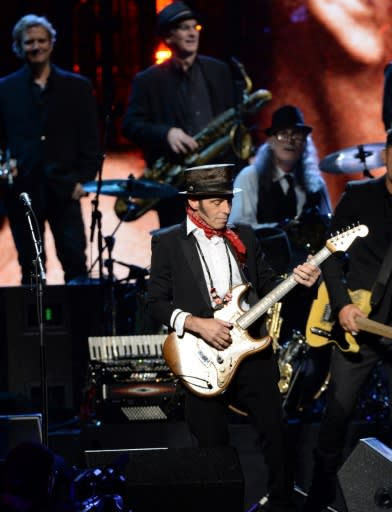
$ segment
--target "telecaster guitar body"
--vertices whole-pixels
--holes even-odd
[[[309,345],[313,347],[320,347],[330,343],[335,343],[342,352],[359,352],[360,348],[354,336],[348,332],[344,332],[342,328],[332,318],[327,289],[324,281],[319,287],[317,299],[313,301],[307,322],[306,331],[306,340]],[[392,327],[383,324],[363,317],[359,317],[356,322],[360,330],[386,337],[392,339]],[[348,290],[352,302],[356,305],[368,316],[371,310],[371,292],[363,289],[352,291]]]

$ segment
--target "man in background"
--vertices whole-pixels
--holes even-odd
[[[191,154],[200,148],[194,136],[207,126],[213,118],[234,105],[234,93],[233,80],[228,66],[223,62],[216,59],[198,54],[200,33],[199,16],[183,2],[173,2],[158,13],[157,28],[159,37],[168,46],[172,53],[171,58],[161,64],[152,66],[136,75],[123,122],[123,134],[143,150],[147,166],[151,170],[158,158],[163,157],[174,165],[181,162],[185,156]],[[183,201],[170,199],[167,203],[161,201],[157,208],[161,226],[169,225],[180,221],[184,216]]]
[[[6,187],[5,203],[22,273],[22,284],[30,284],[36,254],[24,209],[19,198],[21,193],[28,193],[40,233],[44,236],[45,220],[49,223],[55,242],[57,255],[63,267],[65,282],[86,274],[86,247],[85,232],[79,200],[85,194],[82,183],[94,179],[99,163],[98,119],[91,85],[86,78],[63,70],[51,63],[51,58],[56,38],[56,32],[51,23],[44,17],[29,13],[17,22],[13,30],[13,51],[25,63],[19,70],[0,79],[0,147],[16,161],[16,174],[12,184]],[[45,255],[43,251],[42,258],[45,264]]]

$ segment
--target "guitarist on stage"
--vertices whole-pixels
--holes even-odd
[[[361,386],[379,361],[383,359],[391,384],[392,341],[359,331],[356,318],[367,316],[358,306],[352,303],[350,291],[362,290],[369,293],[371,309],[369,318],[391,326],[391,309],[392,291],[391,280],[392,258],[392,131],[387,136],[384,158],[386,166],[386,174],[376,179],[370,179],[348,183],[334,213],[332,224],[333,231],[358,222],[369,226],[369,235],[363,238],[357,238],[348,250],[346,255],[337,252],[325,261],[322,268],[332,310],[337,324],[346,332],[353,333],[360,348],[359,353],[343,352],[335,348],[332,357],[331,370],[331,379],[328,387],[326,408],[321,424],[318,443],[315,453],[315,464],[313,480],[303,512],[318,512],[335,499],[336,492],[337,472],[342,463],[342,454],[345,443],[348,425],[354,411]]]
[[[265,261],[259,244],[250,226],[243,225],[234,230],[227,226],[233,195],[233,166],[228,164],[197,167],[184,172],[187,218],[181,225],[174,226],[154,236],[152,240],[152,258],[148,302],[150,312],[155,318],[175,331],[180,338],[185,333],[194,333],[222,354],[233,342],[231,338],[231,323],[213,316],[214,310],[223,307],[232,300],[231,291],[235,286],[248,281],[254,286],[247,299],[251,305],[275,287],[278,277]],[[215,447],[229,445],[227,418],[228,404],[234,404],[248,413],[251,420],[263,440],[265,459],[269,472],[268,484],[269,502],[251,510],[266,510],[274,512],[294,512],[292,501],[293,483],[286,459],[288,451],[285,441],[281,397],[278,387],[279,373],[271,345],[247,357],[240,364],[225,392],[213,397],[206,397],[191,392],[185,387],[185,415],[191,431],[197,439],[200,447]],[[320,274],[319,269],[309,261],[294,268],[295,281],[308,287],[313,286]],[[186,335],[180,342],[187,343]]]

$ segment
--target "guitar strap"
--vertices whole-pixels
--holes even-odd
[[[373,308],[379,304],[384,295],[386,288],[387,283],[392,273],[392,243],[391,243],[384,258],[371,293],[371,304]]]

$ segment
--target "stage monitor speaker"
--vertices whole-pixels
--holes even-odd
[[[41,443],[42,441],[42,419],[41,414],[22,414],[18,415],[6,415],[0,416],[0,460],[4,460],[9,451],[22,442],[31,441]]]
[[[242,512],[244,505],[244,485],[242,472],[236,450],[230,447],[205,449],[186,447],[177,449],[171,448],[135,449],[94,451],[94,450],[85,451],[86,460],[89,467],[96,468],[107,468],[118,465],[126,466],[121,471],[126,479],[126,489],[123,496],[125,505],[131,508],[132,512],[150,512],[154,510],[177,512],[215,512],[219,510],[230,510],[230,512]],[[124,455],[128,455],[126,464],[117,462],[124,459]]]
[[[346,504],[348,512],[380,512],[386,509],[392,509],[392,450],[375,438],[365,438],[360,440],[358,444],[339,471],[338,476],[339,482]]]
[[[101,291],[97,286],[80,286],[54,285],[45,287],[42,302],[43,332],[45,344],[48,393],[48,400],[50,411],[72,409],[78,409],[82,398],[82,388],[85,384],[88,364],[88,335],[99,335],[103,333],[100,317]],[[40,406],[40,388],[41,384],[40,363],[40,328],[37,316],[37,294],[27,286],[0,288],[0,390],[25,399],[32,404],[32,410],[37,410]],[[4,413],[15,412],[8,410]]]

